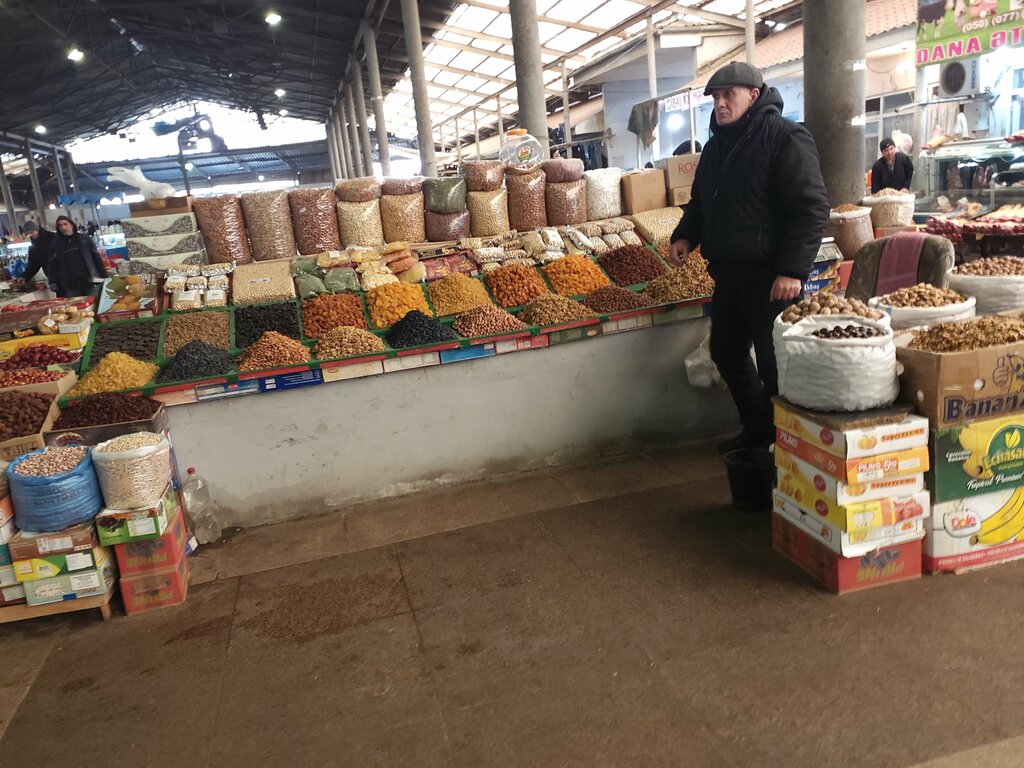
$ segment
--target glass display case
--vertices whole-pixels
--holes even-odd
[[[1024,186],[1018,183],[1022,175],[1014,172],[1024,170],[1024,144],[1011,144],[1000,138],[952,142],[924,153],[915,160],[914,190],[918,196],[916,207],[919,214],[939,213],[938,197],[944,196],[955,206],[956,201],[966,197],[968,201],[982,204],[986,210],[1003,205],[1024,203]]]
[[[102,234],[97,233],[95,236],[98,245],[101,251],[109,260],[120,259],[124,260],[128,259],[128,252],[125,234],[120,233]]]
[[[28,258],[28,252],[31,246],[31,241],[25,241],[0,245],[0,277],[16,279],[23,275],[27,266]]]

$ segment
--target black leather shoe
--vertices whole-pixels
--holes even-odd
[[[770,447],[774,441],[774,436],[770,437],[758,437],[746,431],[743,431],[737,435],[720,443],[718,447],[719,453],[723,455],[731,451],[745,449],[766,449]]]

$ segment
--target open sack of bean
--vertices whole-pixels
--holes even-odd
[[[237,197],[233,195],[223,195],[207,198],[194,198],[193,203],[193,210],[203,237],[210,263],[232,263],[242,264],[251,262],[253,258],[248,239],[242,207]]]
[[[895,346],[891,327],[878,321],[830,316],[813,316],[801,320],[790,327],[782,336],[781,344],[786,362],[785,369],[779,371],[779,390],[781,395],[796,405],[815,410],[852,412],[887,406],[895,400],[899,391]]]
[[[40,532],[59,531],[76,524],[89,521],[101,510],[103,504],[92,460],[87,449],[80,447],[51,447],[26,454],[15,459],[8,465],[6,472],[15,511],[15,525],[22,530]]]
[[[976,298],[976,313],[981,316],[998,314],[1016,309],[1024,308],[1024,257],[1002,256],[979,259],[962,264],[949,272],[947,276],[949,288],[959,293]]]
[[[258,261],[295,258],[296,252],[296,244],[294,238],[287,192],[283,190],[246,193],[241,195],[241,204],[253,258]]]
[[[888,228],[912,225],[916,198],[913,193],[904,193],[894,189],[884,189],[872,195],[862,199],[861,203],[871,209],[871,221],[874,228]]]
[[[938,323],[967,319],[975,317],[977,300],[973,297],[967,298],[948,288],[940,288],[926,283],[922,283],[911,287],[900,289],[884,296],[872,298],[868,303],[869,307],[884,311],[890,316],[892,327],[897,330],[928,326]]]
[[[92,455],[106,509],[122,510],[144,508],[157,503],[163,496],[171,477],[170,442],[164,435],[150,432],[140,432],[121,436],[98,444],[93,450]]]

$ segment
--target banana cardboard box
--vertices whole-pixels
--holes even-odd
[[[1024,558],[1024,488],[1015,488],[934,505],[932,518],[928,524],[923,554],[925,572],[963,571],[988,565]]]
[[[924,474],[903,475],[883,480],[864,483],[847,483],[818,470],[815,466],[779,448],[774,454],[779,487],[793,480],[812,487],[818,493],[840,505],[858,504],[862,502],[910,496],[925,490]]]
[[[986,494],[1002,489],[1024,485],[1024,414],[974,422],[950,428],[940,429],[935,432],[933,465],[928,478],[935,501],[942,502]]]
[[[859,557],[882,548],[922,539],[925,534],[925,518],[917,517],[890,524],[859,531],[845,531],[825,520],[777,489],[774,494],[774,509],[792,523],[836,553],[846,558]]]
[[[843,460],[867,458],[881,454],[900,452],[929,445],[929,421],[923,417],[906,414],[906,409],[882,409],[872,412],[893,420],[886,423],[865,424],[864,414],[830,414],[810,412],[795,406],[782,398],[774,398],[774,419],[777,427],[802,440]]]
[[[784,451],[810,464],[826,474],[848,484],[858,484],[881,481],[897,477],[925,473],[929,467],[929,453],[927,445],[898,452],[879,454],[859,459],[842,459],[823,449],[799,438],[778,427],[776,438],[776,451]]]

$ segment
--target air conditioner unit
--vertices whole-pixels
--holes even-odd
[[[940,70],[939,89],[942,97],[967,97],[976,95],[981,92],[980,63],[979,58],[973,58],[948,62],[941,65]]]

